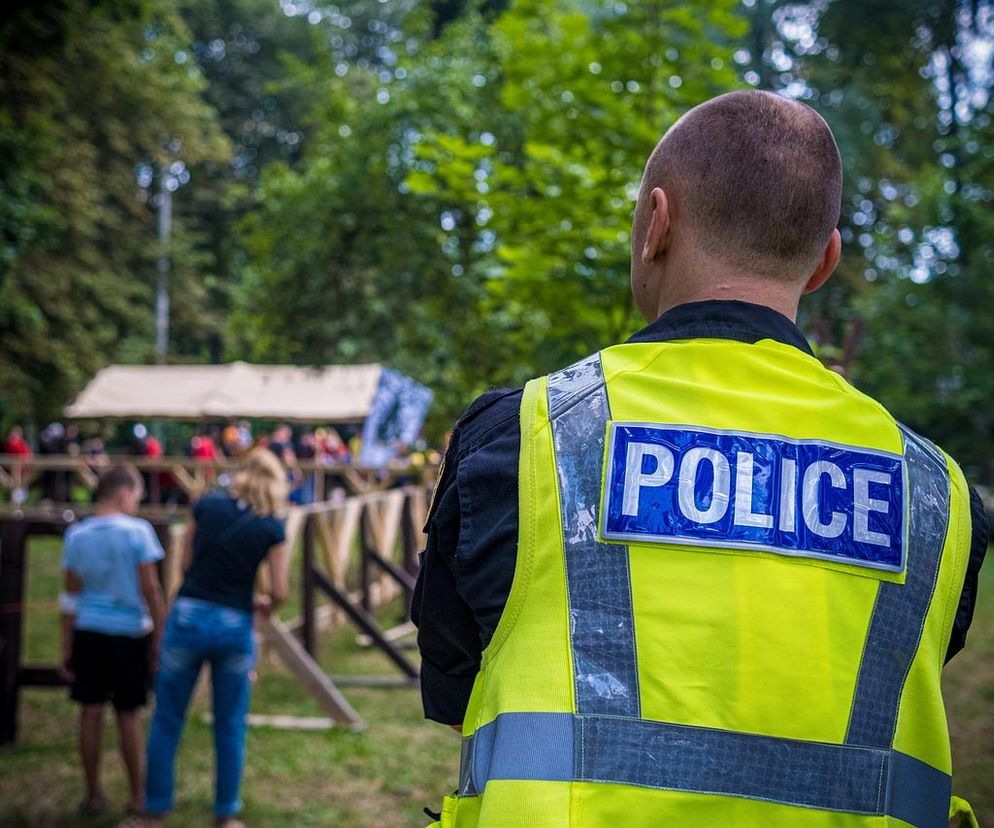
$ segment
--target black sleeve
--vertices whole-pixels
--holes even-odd
[[[989,524],[981,498],[973,486],[969,486],[972,529],[971,547],[964,584],[957,610],[946,656],[946,663],[964,647],[968,630],[972,621],[977,597],[979,575],[985,556],[989,541]]]
[[[412,602],[411,616],[418,629],[418,644],[422,655],[421,676],[422,698],[426,717],[445,724],[461,724],[483,652],[495,629],[510,590],[516,555],[517,527],[517,469],[519,442],[518,410],[521,392],[500,391],[487,393],[469,408],[454,430],[432,502],[426,527],[427,541]]]
[[[458,493],[455,483],[457,471],[459,432],[455,430],[451,438],[440,477],[433,495],[427,526],[427,544],[421,555],[421,565],[412,599],[411,617],[418,630],[417,640],[421,656],[421,685],[423,705],[426,717],[444,724],[458,724],[463,721],[459,711],[464,711],[478,667],[477,638],[471,610],[458,596],[454,574],[446,560],[445,549],[454,549],[458,541],[459,513]]]

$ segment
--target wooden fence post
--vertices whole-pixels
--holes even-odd
[[[301,606],[303,619],[302,630],[303,647],[310,656],[314,657],[316,650],[315,590],[313,575],[315,562],[314,557],[315,515],[310,514],[306,516],[303,528],[302,553]]]
[[[372,542],[370,522],[372,518],[370,505],[363,503],[359,524],[360,550],[360,576],[361,604],[366,613],[371,613],[372,607],[369,549]]]
[[[361,729],[365,726],[361,718],[351,706],[333,682],[306,652],[294,636],[288,632],[281,622],[273,618],[257,620],[256,625],[267,642],[274,647],[286,666],[301,680],[305,687],[314,697],[322,708],[338,722],[349,726],[354,729]]]
[[[16,740],[20,676],[20,655],[22,636],[22,617],[25,575],[25,551],[28,525],[25,521],[17,519],[6,519],[0,525],[0,744],[12,743]]]
[[[413,500],[416,490],[412,489],[405,493],[402,521],[403,565],[406,571],[416,577],[419,568],[418,563],[418,536],[420,527],[415,527],[415,511],[413,507]]]

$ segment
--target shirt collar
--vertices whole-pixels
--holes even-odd
[[[671,309],[630,337],[627,343],[641,343],[700,338],[730,339],[752,344],[765,338],[795,347],[812,356],[813,352],[802,332],[791,320],[769,307],[741,301],[709,300],[684,304]]]

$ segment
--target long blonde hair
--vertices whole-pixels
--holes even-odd
[[[233,477],[229,490],[232,496],[247,501],[254,512],[261,516],[279,514],[285,509],[289,488],[286,473],[281,463],[272,452],[264,448],[257,448],[248,455],[240,468]]]

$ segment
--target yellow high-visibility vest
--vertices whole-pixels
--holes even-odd
[[[518,555],[511,593],[476,680],[465,719],[458,795],[445,800],[441,825],[528,828],[699,826],[944,826],[951,806],[951,756],[939,679],[969,556],[971,529],[967,485],[957,464],[808,354],[777,341],[691,340],[618,345],[525,387],[521,407]]]

